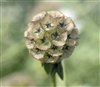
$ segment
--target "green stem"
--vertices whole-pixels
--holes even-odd
[[[53,87],[56,87],[56,75],[53,75],[52,77]]]

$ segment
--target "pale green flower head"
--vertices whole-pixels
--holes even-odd
[[[78,40],[77,41],[78,35],[78,31],[72,19],[71,18],[64,15],[61,12],[57,11],[48,11],[46,12],[42,12],[34,16],[30,22],[29,23],[27,29],[24,34],[24,36],[26,40],[26,46],[28,49],[30,54],[35,58],[39,60],[44,63],[57,63],[61,61],[62,59],[67,58],[72,54],[74,49],[77,44]]]

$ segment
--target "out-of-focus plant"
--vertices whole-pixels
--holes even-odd
[[[22,72],[16,72],[2,79],[2,83],[0,85],[2,85],[4,87],[36,87],[34,82],[32,78],[28,75]]]

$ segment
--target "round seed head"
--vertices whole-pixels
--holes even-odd
[[[28,49],[30,54],[35,58],[41,61],[41,62],[50,63],[55,63],[59,62],[65,58],[68,58],[73,52],[76,45],[78,41],[77,39],[78,37],[78,31],[72,19],[71,18],[64,15],[61,12],[57,11],[49,11],[47,12],[42,12],[34,16],[30,22],[29,23],[27,29],[24,33],[24,37],[26,38],[26,43],[25,41],[26,46]]]

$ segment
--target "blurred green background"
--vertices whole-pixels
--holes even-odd
[[[0,23],[1,29],[0,34],[1,42],[0,40],[1,48],[0,46],[1,52],[0,58],[1,57],[0,63],[1,67],[0,70],[1,74],[0,75],[0,79],[2,87],[52,87],[51,77],[47,75],[41,65],[40,61],[37,60],[30,56],[27,49],[25,45],[24,32],[27,27],[27,25],[33,16],[34,15],[42,11],[54,10],[58,10],[65,14],[66,15],[70,16],[74,21],[79,30],[79,44],[80,45],[76,46],[75,50],[70,58],[66,59],[63,60],[64,74],[64,79],[62,82],[58,76],[57,79],[57,87],[93,87],[100,86],[99,81],[100,74],[99,69],[100,71],[99,62],[99,52],[100,46],[99,48],[100,32],[99,33],[100,26],[100,7],[99,9],[100,2],[96,0],[88,0],[90,1],[84,0],[75,0],[66,1],[62,0],[53,2],[54,1],[49,2],[43,1],[26,0],[28,1],[22,0],[2,0],[2,2],[0,2],[0,7],[1,19]]]

